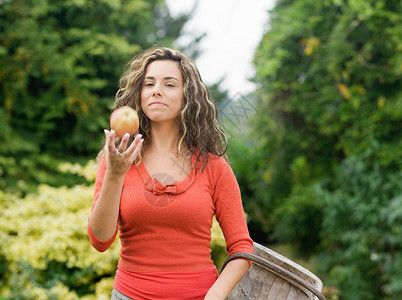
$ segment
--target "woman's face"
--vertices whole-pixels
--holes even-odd
[[[141,107],[146,116],[153,122],[159,123],[176,121],[183,102],[183,80],[178,63],[170,60],[157,60],[148,65],[146,71],[141,94]]]

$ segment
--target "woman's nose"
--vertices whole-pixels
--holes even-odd
[[[160,86],[158,83],[154,85],[152,93],[153,96],[161,96]]]

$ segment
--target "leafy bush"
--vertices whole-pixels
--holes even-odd
[[[362,158],[352,158],[344,161],[337,171],[336,179],[321,194],[324,200],[322,229],[321,234],[323,251],[320,255],[323,269],[328,275],[328,283],[336,285],[341,291],[342,296],[346,299],[400,299],[402,295],[401,267],[402,251],[402,184],[402,171],[392,173],[383,171],[377,163],[374,167],[368,167]]]
[[[1,254],[5,263],[6,270],[3,274],[1,294],[14,299],[24,299],[28,298],[43,299],[58,299],[63,295],[68,299],[74,299],[94,293],[93,299],[97,299],[97,286],[103,278],[112,276],[119,256],[118,242],[115,242],[106,255],[102,255],[92,248],[89,242],[86,231],[87,220],[93,194],[93,186],[76,186],[70,189],[65,187],[55,188],[43,185],[39,187],[38,194],[31,194],[22,199],[15,199],[11,202],[8,194],[2,196],[8,199],[5,205],[0,227],[1,235]]]
[[[289,197],[285,199],[285,203],[273,210],[274,219],[276,224],[273,234],[274,238],[280,242],[291,243],[293,248],[297,254],[308,257],[313,252],[317,250],[321,242],[318,232],[320,232],[323,219],[323,210],[322,191],[319,184],[305,186],[299,185],[294,187]]]

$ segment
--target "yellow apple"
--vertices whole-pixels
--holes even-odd
[[[115,132],[117,136],[122,137],[125,133],[129,133],[131,135],[135,134],[138,130],[139,126],[139,121],[137,113],[134,109],[128,106],[124,106],[119,108],[112,112],[110,119],[110,123],[111,127]]]

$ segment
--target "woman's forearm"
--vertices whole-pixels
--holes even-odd
[[[212,286],[206,295],[205,300],[224,300],[230,293],[237,284],[242,278],[248,270],[250,266],[249,261],[242,259],[235,259],[237,260],[230,261],[220,275],[216,281]]]
[[[112,237],[116,230],[118,219],[120,200],[124,178],[124,176],[114,176],[110,172],[106,171],[99,197],[89,217],[89,225],[93,233],[99,240],[106,241]]]

